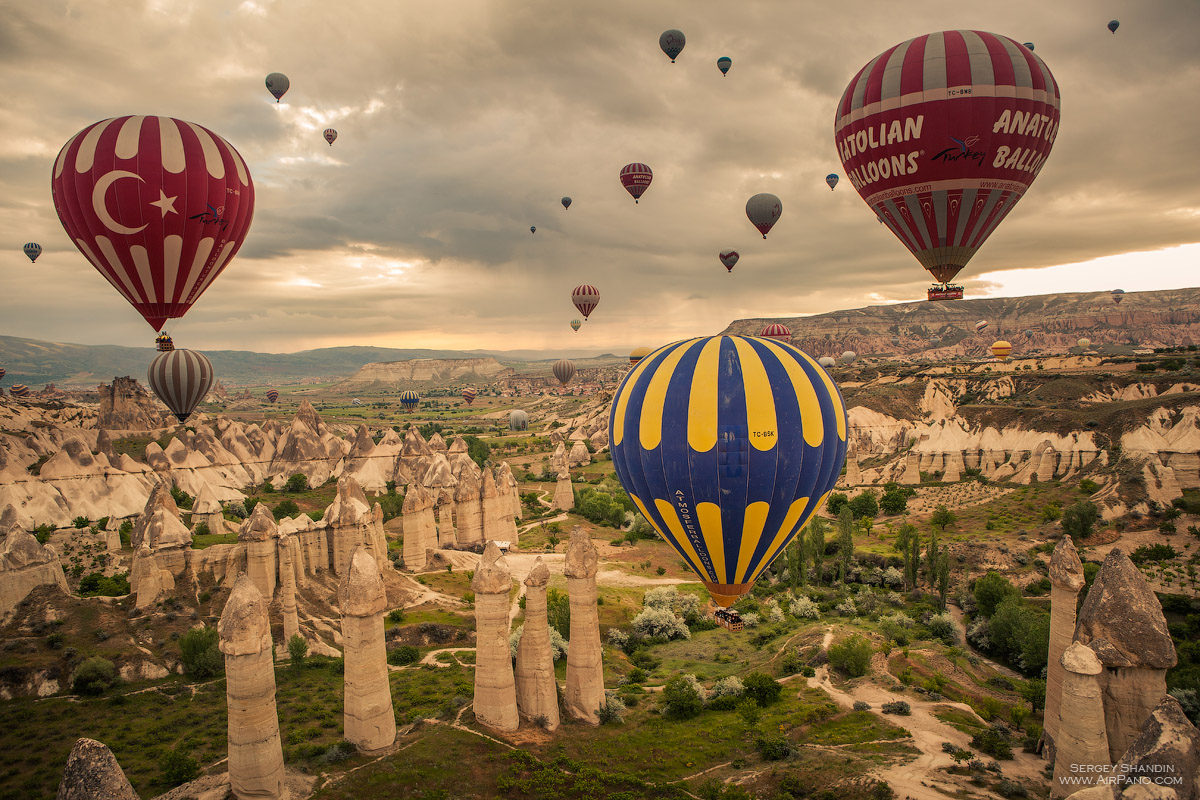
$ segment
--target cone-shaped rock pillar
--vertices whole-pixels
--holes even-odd
[[[81,738],[75,744],[68,758],[55,800],[139,800],[138,796],[123,772],[111,750],[101,742],[87,738]]]
[[[276,800],[285,796],[284,767],[276,704],[276,689],[271,636],[266,602],[252,580],[243,573],[236,580],[218,624],[219,646],[225,657],[228,712],[228,766],[232,792],[240,800],[250,798]]]
[[[1104,667],[1093,651],[1078,641],[1068,646],[1061,659],[1063,670],[1058,737],[1056,741],[1053,779],[1051,797],[1064,797],[1086,786],[1092,785],[1110,763],[1102,694],[1099,679]]]
[[[403,504],[403,557],[406,571],[418,571],[423,570],[427,562],[427,548],[436,547],[437,537],[433,510],[433,499],[428,490],[418,483],[409,485]]]
[[[390,692],[384,634],[383,614],[387,604],[381,573],[371,553],[361,544],[351,556],[349,567],[339,586],[345,664],[344,681],[344,737],[364,752],[378,751],[391,745],[396,737],[395,717]]]
[[[283,640],[284,646],[294,636],[299,634],[298,615],[296,595],[298,559],[296,557],[300,543],[293,537],[280,537],[277,543],[278,551],[280,596],[283,619]]]
[[[1051,616],[1044,719],[1045,757],[1052,762],[1054,758],[1054,741],[1058,728],[1063,669],[1060,658],[1072,641],[1076,623],[1076,611],[1078,594],[1084,584],[1083,568],[1073,541],[1070,536],[1063,535],[1052,553],[1049,572],[1051,584]]]
[[[273,596],[275,591],[277,570],[276,559],[276,541],[278,530],[272,513],[265,504],[260,502],[255,507],[250,517],[243,522],[238,533],[238,541],[244,544],[246,551],[246,573],[254,583],[261,595],[269,601]]]
[[[477,565],[471,586],[475,593],[476,637],[477,644],[474,694],[474,713],[479,724],[502,731],[515,731],[519,725],[514,675],[509,644],[509,595],[512,585],[511,571],[494,542],[488,542]]]
[[[483,541],[483,520],[480,494],[481,488],[478,470],[472,462],[459,473],[458,482],[454,492],[455,516],[457,523],[456,536],[459,543],[469,544]]]
[[[554,510],[570,511],[574,506],[574,500],[573,487],[569,472],[563,470],[558,473],[557,480],[552,501],[552,506]]]
[[[598,568],[598,552],[585,531],[577,525],[572,531],[566,551],[564,573],[567,578],[571,618],[571,625],[566,676],[566,709],[572,717],[594,724],[599,724],[598,712],[605,702],[601,639],[599,630],[596,579]]]
[[[550,572],[539,555],[525,581],[526,593],[525,623],[517,651],[515,671],[517,704],[520,714],[531,720],[544,720],[544,728],[555,731],[560,721],[552,647],[550,641],[547,607],[547,588]]]

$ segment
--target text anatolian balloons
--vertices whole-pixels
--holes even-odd
[[[727,269],[730,273],[740,258],[740,256],[737,251],[731,249],[719,252],[719,260]]]
[[[42,248],[39,243],[30,242],[23,245],[23,251],[30,260],[32,262],[36,262],[37,258],[42,252]]]
[[[619,178],[622,184],[629,194],[634,198],[636,203],[649,187],[653,178],[652,170],[647,164],[635,162],[624,166],[619,173]]]
[[[942,285],[953,279],[1027,190],[1044,165],[1059,130],[1059,88],[1042,58],[1010,38],[980,31],[952,30],[923,35],[889,48],[862,68],[845,89],[835,117],[835,143],[846,174],[864,201]]]
[[[599,303],[600,295],[599,291],[593,286],[585,284],[574,288],[572,292],[572,302],[586,320]]]
[[[773,194],[767,193],[760,193],[751,197],[746,203],[746,215],[751,222],[762,234],[764,239],[782,214],[782,204],[779,198]]]
[[[214,377],[212,365],[206,357],[197,351],[175,349],[159,354],[150,365],[147,376],[149,384],[156,395],[171,411],[181,423],[185,422],[195,408],[204,398],[212,386]]]
[[[686,43],[686,37],[681,31],[673,29],[662,32],[659,42],[660,47],[663,51],[670,59],[671,63],[675,63],[676,58],[684,48]]]
[[[552,367],[552,373],[557,380],[564,386],[568,384],[572,378],[575,372],[575,367],[572,361],[565,359],[559,359]]]
[[[69,237],[95,268],[125,297],[156,331],[162,328],[167,318],[181,318],[235,256],[249,229],[253,217],[254,189],[249,171],[240,155],[228,142],[199,125],[167,117],[127,116],[100,121],[80,131],[65,144],[55,161],[52,178],[53,204]]]
[[[268,90],[275,98],[278,103],[282,97],[288,90],[290,86],[290,82],[286,75],[277,72],[267,75],[266,80],[266,86]]]
[[[338,136],[338,132],[334,129],[328,128],[323,131],[323,137],[331,147]]]

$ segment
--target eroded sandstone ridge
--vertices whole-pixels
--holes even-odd
[[[515,731],[519,725],[514,673],[509,644],[509,594],[512,587],[511,572],[497,545],[489,541],[476,567],[471,586],[475,594],[476,634],[476,659],[474,697],[474,711],[476,719],[480,724],[502,731]]]

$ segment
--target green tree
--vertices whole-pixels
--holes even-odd
[[[278,504],[273,510],[273,514],[276,521],[282,520],[285,517],[291,517],[300,513],[300,509],[296,502],[290,499],[285,499]]]
[[[976,581],[973,590],[973,595],[979,612],[985,617],[989,618],[993,616],[997,607],[1008,597],[1019,596],[1019,590],[995,570],[991,570]]]
[[[930,518],[930,524],[938,528],[944,532],[947,527],[955,525],[957,521],[956,515],[943,504],[936,507]]]
[[[858,519],[869,516],[873,517],[877,515],[879,511],[879,505],[875,497],[874,493],[869,490],[865,490],[849,501],[848,506],[853,514],[853,519]]]
[[[787,560],[790,583],[793,589],[806,585],[807,539],[806,533],[802,530],[787,547]]]
[[[1063,512],[1061,522],[1064,533],[1075,539],[1085,538],[1091,534],[1096,523],[1099,519],[1099,512],[1095,504],[1087,500],[1080,500],[1068,507]]]
[[[776,679],[761,672],[752,672],[743,679],[744,692],[745,696],[751,698],[761,707],[765,707],[777,701],[784,687]]]
[[[879,501],[879,505],[884,514],[891,516],[895,516],[905,513],[907,509],[908,493],[894,484],[886,484],[884,492]],[[895,489],[889,489],[888,486],[895,486]]]
[[[925,562],[927,581],[931,588],[936,585],[937,575],[937,566],[940,553],[937,530],[931,532],[925,555]]]
[[[692,718],[699,715],[703,710],[703,701],[693,684],[682,675],[676,675],[665,684],[662,694],[665,709],[664,714],[667,718],[680,720]]]
[[[475,436],[471,435],[462,436],[468,447],[468,456],[475,461],[478,466],[483,467],[485,462],[490,456],[490,448],[487,443]]]
[[[181,744],[175,749],[168,750],[164,753],[159,762],[160,776],[162,783],[170,787],[174,787],[196,779],[200,773],[200,767],[198,761],[187,752],[185,745]]]
[[[285,485],[283,491],[291,493],[295,493],[307,491],[309,487],[307,476],[301,473],[297,473],[290,476]]]
[[[547,590],[547,612],[549,624],[565,639],[570,640],[570,607],[567,593],[552,587]]]
[[[945,610],[947,606],[947,599],[950,582],[950,564],[948,554],[943,551],[939,557],[937,567],[937,588],[942,609]]]
[[[299,667],[302,663],[308,652],[308,644],[304,637],[299,634],[295,634],[287,640],[287,647],[291,663],[293,667]]]
[[[843,507],[837,519],[838,547],[838,579],[843,585],[849,573],[854,550],[853,543],[853,513],[849,507]]]
[[[871,516],[864,516],[859,521],[859,525],[862,529],[865,536],[870,537],[875,522],[875,518]]]
[[[822,584],[824,556],[825,552],[825,522],[822,517],[813,516],[808,525],[808,552],[813,564],[814,578],[814,583],[819,586]]]
[[[116,682],[116,669],[114,663],[97,655],[83,661],[76,670],[72,679],[73,691],[83,695],[100,695]]]
[[[829,648],[829,662],[836,669],[852,678],[865,675],[869,667],[873,649],[869,641],[863,635],[855,634]]]
[[[839,492],[831,492],[826,501],[826,508],[830,514],[837,515],[843,507],[847,505],[849,501],[846,494]]]
[[[219,649],[218,643],[219,637],[216,629],[208,626],[200,626],[191,629],[182,635],[179,640],[182,664],[187,675],[195,679],[201,679],[220,674],[224,669],[224,659]]]

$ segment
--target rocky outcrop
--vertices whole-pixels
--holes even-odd
[[[140,800],[109,747],[100,742],[87,738],[80,738],[73,747],[65,765],[55,800]]]
[[[228,715],[228,769],[232,791],[237,798],[265,798],[276,800],[285,796],[284,768],[275,697],[276,691],[272,644],[266,601],[250,579],[244,573],[236,581],[218,623],[219,645],[225,656]]]
[[[181,522],[179,510],[171,494],[169,485],[160,482],[151,491],[141,514],[135,522],[130,535],[131,545],[135,551],[145,544],[153,551],[190,548],[191,544],[191,531]]]
[[[1099,678],[1104,669],[1093,651],[1078,641],[1068,646],[1061,659],[1063,673],[1060,712],[1051,797],[1065,797],[1083,786],[1090,786],[1109,764],[1109,744],[1106,733],[1104,706]]]
[[[136,552],[129,578],[131,588],[135,596],[135,608],[144,609],[153,607],[161,597],[174,589],[174,577],[169,570],[161,569],[156,558],[148,546],[143,544]]]
[[[191,524],[194,532],[201,523],[206,525],[210,534],[218,535],[226,533],[222,505],[216,497],[212,487],[205,483],[193,501]]]
[[[433,510],[433,498],[425,488],[419,484],[414,484],[409,487],[403,503],[403,547],[402,552],[406,571],[419,571],[425,568],[427,561],[427,550],[437,548],[437,533]]]
[[[458,381],[491,379],[511,372],[495,359],[489,357],[466,359],[415,359],[392,362],[378,362],[365,364],[353,376],[339,384],[336,389],[353,389],[367,387],[394,387],[402,383],[421,382],[436,382],[441,383]]]
[[[263,597],[269,599],[274,596],[276,584],[277,568],[276,558],[277,554],[276,540],[278,532],[276,523],[271,512],[264,503],[259,503],[255,507],[250,517],[243,522],[238,533],[238,542],[245,546],[246,558],[246,573]]]
[[[1133,741],[1116,766],[1116,774],[1128,777],[1132,780],[1147,779],[1180,778],[1168,788],[1175,790],[1175,800],[1197,800],[1200,796],[1200,733],[1187,718],[1178,700],[1166,694],[1146,719],[1139,734]],[[1123,800],[1130,798],[1130,789],[1126,788],[1122,795]]]
[[[332,568],[336,574],[344,574],[352,551],[360,545],[365,546],[380,568],[387,560],[387,544],[382,525],[382,511],[377,504],[373,507],[355,478],[344,474],[338,481],[338,491],[333,502],[326,510],[322,520],[328,532]]]
[[[283,643],[285,647],[292,637],[300,634],[296,596],[297,582],[297,575],[300,570],[299,557],[299,542],[293,537],[281,536],[278,540],[278,563],[280,598],[283,621]]]
[[[391,698],[384,635],[383,616],[387,603],[382,577],[373,556],[360,545],[352,555],[348,569],[339,586],[345,666],[344,677],[344,737],[364,753],[378,751],[391,745],[396,737],[395,716]]]
[[[162,408],[134,378],[126,376],[114,378],[112,385],[102,384],[97,387],[99,398],[99,414],[97,420],[97,427],[108,430],[116,430],[128,432],[148,432],[165,427],[167,423],[166,415]]]
[[[1061,660],[1063,654],[1072,641],[1076,625],[1077,596],[1084,584],[1083,567],[1072,539],[1068,536],[1062,536],[1051,555],[1049,573],[1051,584],[1051,614],[1044,721],[1045,756],[1051,762],[1054,758],[1054,742],[1059,722],[1059,710],[1063,674]]]
[[[29,593],[40,586],[57,586],[66,594],[69,590],[58,554],[50,547],[41,545],[34,536],[19,529],[11,529],[0,544],[0,619],[6,618]]]
[[[508,495],[501,495],[493,470],[484,468],[481,495],[483,537],[484,541],[494,541],[515,542],[518,538]]]
[[[454,496],[456,527],[456,538],[459,543],[471,544],[483,541],[483,522],[480,479],[477,469],[464,468],[459,472],[457,485],[454,491]],[[471,467],[476,466],[471,461]]]
[[[598,552],[585,531],[577,525],[572,531],[566,551],[564,574],[567,579],[571,618],[571,625],[566,674],[565,707],[572,717],[593,724],[599,724],[598,712],[605,702],[601,639],[599,629],[596,580],[598,568]]]
[[[574,507],[574,493],[570,475],[567,471],[558,472],[558,474],[552,501],[552,508],[556,510],[569,511]]]
[[[591,463],[591,455],[582,441],[577,441],[573,446],[567,458],[568,466],[571,467],[584,466]]]
[[[488,542],[476,567],[471,586],[475,594],[476,636],[476,661],[474,695],[474,711],[476,719],[480,724],[500,731],[515,731],[519,725],[514,673],[509,644],[509,594],[512,587],[511,573],[507,563],[494,542]]]
[[[306,474],[310,486],[319,486],[333,476],[334,468],[349,449],[349,444],[331,433],[308,400],[303,400],[290,425],[281,434],[275,448],[275,456],[271,464],[270,473],[272,481],[278,488],[286,482],[292,474]]]
[[[526,719],[539,721],[547,731],[554,731],[560,723],[553,655],[550,639],[547,611],[547,586],[549,579],[549,570],[538,556],[524,583],[526,587],[525,621],[517,652],[515,665],[516,699],[518,710]]]

